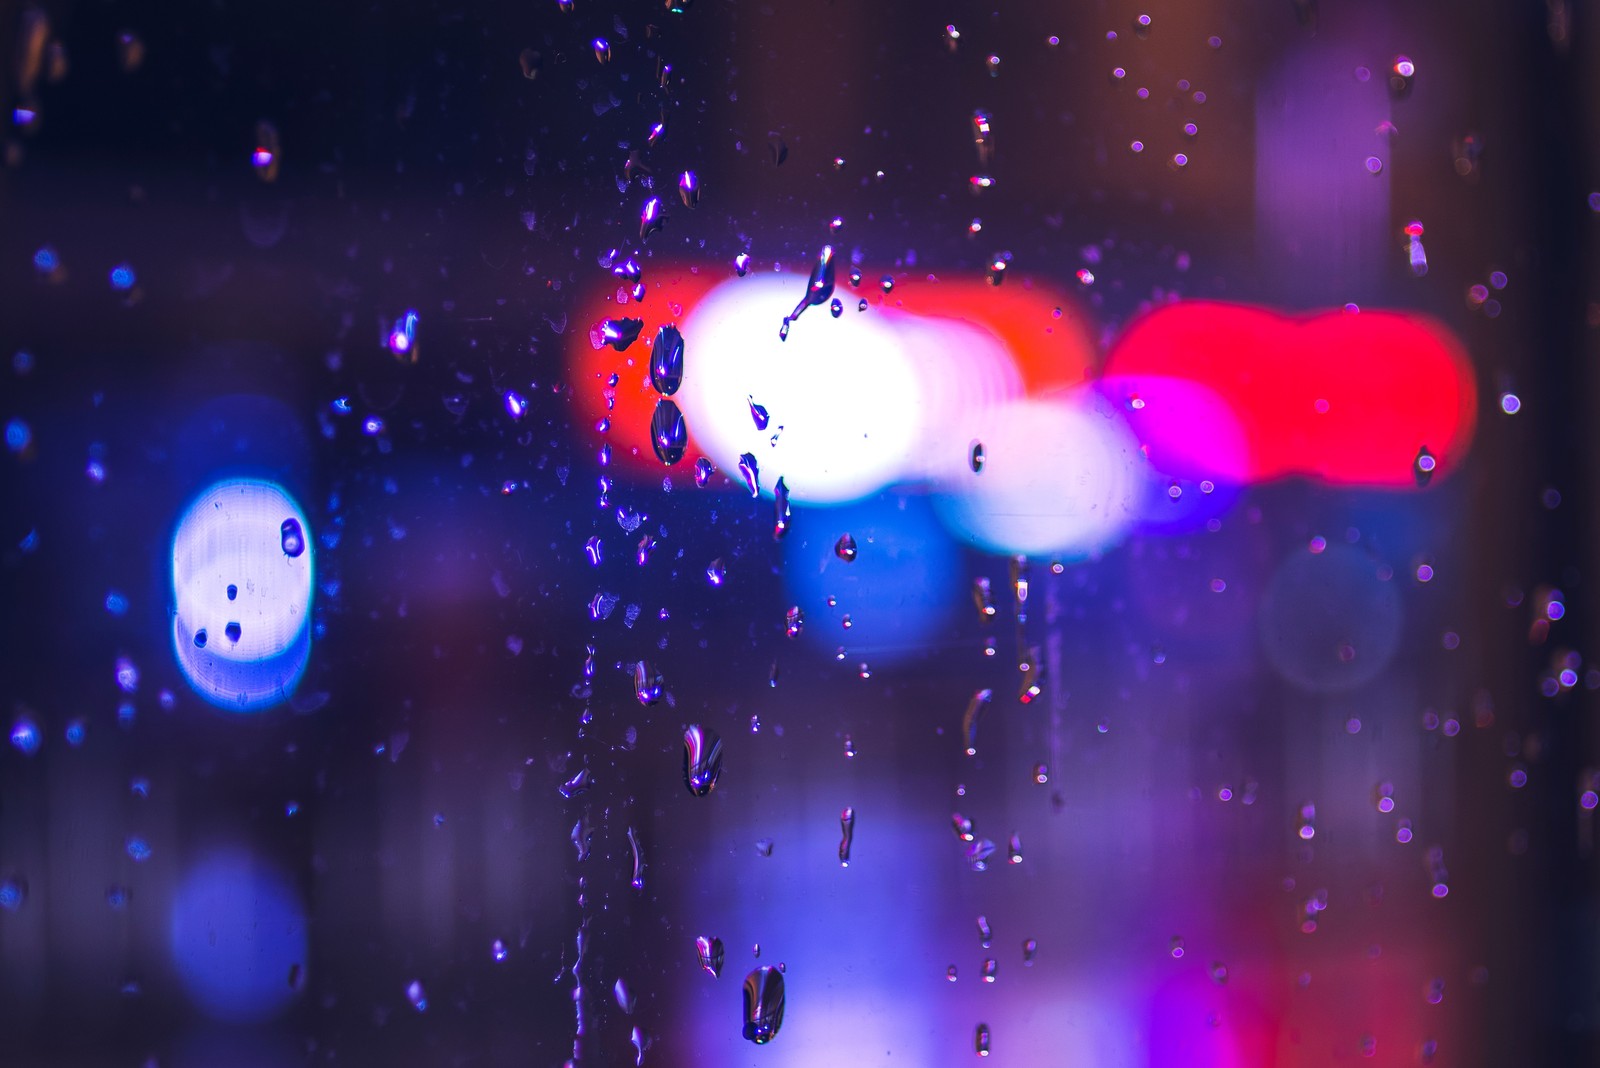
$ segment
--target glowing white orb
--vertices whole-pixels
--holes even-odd
[[[924,477],[931,442],[941,437],[959,411],[981,399],[1020,393],[1020,379],[1000,340],[980,328],[954,319],[925,321],[878,306],[856,312],[856,293],[839,291],[851,306],[837,319],[823,306],[813,307],[791,325],[787,341],[779,340],[779,326],[807,287],[803,275],[776,275],[729,282],[715,289],[694,308],[681,327],[687,342],[684,385],[676,396],[696,441],[724,471],[734,469],[742,452],[755,456],[767,491],[781,474],[794,501],[835,504],[863,498],[893,483]],[[762,430],[749,414],[751,401],[766,409],[771,420]]]
[[[180,518],[173,540],[173,643],[178,663],[196,692],[221,708],[252,711],[284,700],[292,693],[309,659],[313,566],[310,530],[302,510],[286,492],[271,482],[244,479],[219,482],[202,493]]]
[[[992,405],[971,417],[974,439],[983,445],[982,469],[972,471],[971,451],[964,443],[943,448],[935,501],[942,519],[955,535],[994,552],[1085,557],[1115,546],[1135,520],[1151,474],[1136,439],[1113,404],[1093,388],[1081,387],[1066,392]]]

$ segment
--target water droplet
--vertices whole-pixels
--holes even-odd
[[[225,635],[232,642],[236,643],[242,638],[242,630],[241,625],[237,622],[228,622],[225,627]]]
[[[961,841],[971,843],[974,839],[973,824],[971,820],[958,812],[953,812],[951,818],[953,831]],[[980,916],[980,932],[987,923]]]
[[[633,826],[629,826],[626,833],[632,852],[633,866],[631,885],[635,890],[644,889],[644,874],[645,865],[642,847],[636,830]]]
[[[971,870],[978,872],[987,871],[989,858],[994,854],[996,847],[994,842],[988,839],[977,839],[968,846],[965,852],[965,856]]]
[[[698,725],[692,725],[686,729],[683,738],[684,751],[683,762],[684,783],[693,796],[705,796],[715,788],[722,769],[722,750],[720,738],[714,730]]]
[[[1225,985],[1229,977],[1229,970],[1225,964],[1217,961],[1213,961],[1210,966],[1209,973],[1212,980],[1216,985]]]
[[[857,754],[857,750],[854,744],[851,736],[847,734],[844,738],[844,756],[848,759],[854,758]]]
[[[1416,483],[1419,487],[1424,487],[1429,484],[1436,468],[1437,461],[1426,446],[1421,446],[1414,461],[1414,472]]]
[[[789,316],[790,320],[798,319],[807,307],[827,303],[835,292],[835,261],[834,250],[831,245],[824,245],[819,252],[817,261],[808,279],[806,292]]]
[[[196,647],[201,648],[205,648],[208,638],[206,628],[201,628],[195,632],[193,641]]]
[[[585,545],[585,553],[591,566],[597,566],[601,563],[603,555],[603,547],[602,540],[597,536],[590,536]]]
[[[587,791],[593,784],[590,770],[586,767],[581,769],[559,787],[559,791],[564,798],[571,799]]]
[[[632,1015],[636,1005],[636,999],[620,976],[616,981],[613,988],[613,995],[618,1005],[626,1015]]]
[[[791,606],[785,613],[785,634],[790,638],[796,638],[801,632],[804,625],[804,616],[799,606]]]
[[[757,855],[764,858],[770,857],[774,847],[773,839],[765,837],[757,840],[755,847]]]
[[[661,699],[663,690],[663,680],[661,674],[645,660],[641,660],[636,663],[634,671],[634,691],[637,699],[641,705],[653,705]]]
[[[780,475],[774,487],[774,503],[775,515],[774,538],[780,540],[786,535],[792,518],[789,500],[789,492],[784,478]]]
[[[651,127],[647,134],[646,143],[648,147],[654,147],[664,138],[667,131],[667,124],[665,116]]]
[[[707,581],[714,587],[720,587],[726,579],[726,569],[722,558],[717,557],[706,568]]]
[[[785,140],[779,135],[771,134],[768,145],[770,159],[775,166],[780,166],[787,160],[788,150]]]
[[[282,552],[289,557],[298,557],[304,552],[306,545],[304,533],[298,518],[291,517],[283,521],[280,527],[280,544]]]
[[[642,319],[625,318],[607,319],[600,324],[598,336],[600,344],[608,346],[619,352],[627,349],[638,337],[644,325]]]
[[[968,455],[968,465],[971,471],[975,474],[981,473],[985,463],[985,450],[981,441],[974,440],[969,444]]]
[[[658,328],[652,347],[649,375],[652,386],[658,393],[669,396],[676,393],[682,382],[685,346],[682,335],[675,325],[667,324]]]
[[[985,60],[986,69],[991,77],[998,77],[999,70],[1001,61],[999,55],[990,53]]]
[[[1023,859],[1022,843],[1018,832],[1013,832],[1008,843],[1008,862],[1012,864],[1020,864]]]
[[[1024,941],[1022,945],[1023,957],[1023,962],[1024,966],[1032,966],[1036,958],[1038,945],[1037,940],[1031,938]]]
[[[838,853],[841,866],[848,867],[850,860],[850,853],[853,840],[853,832],[855,820],[854,809],[846,806],[842,811],[840,816],[841,836]]]
[[[986,688],[976,691],[970,699],[962,718],[962,737],[965,743],[965,751],[968,756],[976,756],[976,740],[979,716],[992,699],[992,690]]]
[[[700,967],[714,977],[719,977],[725,960],[724,944],[719,937],[701,935],[695,939],[696,951]]]
[[[747,395],[747,402],[751,419],[757,431],[764,431],[770,423],[770,417],[768,411],[764,406],[758,404],[753,400],[753,396]]]
[[[788,317],[785,317],[780,328],[779,335],[781,341],[786,341],[789,334],[792,320]]]
[[[752,498],[759,497],[759,467],[753,454],[746,452],[739,457],[738,466],[741,475]]]
[[[974,140],[980,165],[986,166],[990,163],[993,152],[993,138],[991,120],[988,112],[980,109],[973,112],[971,121]]]
[[[1040,677],[1042,673],[1039,647],[1031,647],[1028,652],[1027,659],[1020,665],[1023,675],[1019,688],[1018,701],[1023,704],[1029,704],[1039,696],[1041,691]]]
[[[609,43],[603,38],[596,37],[591,43],[592,50],[598,62],[602,64],[609,63],[612,57],[611,49]]]
[[[857,308],[858,312],[865,312],[868,308],[868,302],[864,297],[858,301]]]
[[[687,445],[687,427],[681,411],[672,399],[663,399],[658,402],[653,414],[650,427],[652,446],[656,456],[664,465],[671,466],[680,461]]]
[[[738,277],[743,277],[747,275],[750,269],[751,263],[751,258],[747,252],[741,252],[734,257],[734,266]]]
[[[650,197],[645,202],[641,210],[639,232],[641,240],[646,240],[664,226],[666,219],[662,203],[659,197]]]
[[[715,469],[710,460],[705,457],[701,457],[696,460],[694,468],[695,483],[698,488],[705,488],[709,483]]]
[[[428,1005],[426,994],[422,984],[417,980],[412,980],[406,988],[406,995],[409,1002],[417,1012],[425,1012]]]
[[[1402,54],[1395,57],[1391,64],[1388,81],[1392,96],[1399,99],[1408,95],[1412,90],[1416,74],[1416,66],[1410,58]]]
[[[679,177],[678,186],[680,198],[685,207],[692,209],[698,206],[701,194],[701,190],[699,180],[693,171],[685,170]]]
[[[573,826],[570,836],[577,854],[577,861],[582,862],[589,858],[592,838],[592,832],[587,817],[581,817]]]
[[[991,1038],[991,1033],[989,1028],[986,1024],[980,1023],[976,1026],[974,1045],[975,1052],[982,1057],[990,1056]]]
[[[777,968],[762,965],[748,973],[743,983],[743,1038],[759,1045],[772,1041],[780,1030],[783,1020],[785,1004],[784,976]]]
[[[834,550],[836,557],[847,563],[854,562],[858,554],[857,542],[848,532],[841,535],[835,543]]]
[[[830,307],[831,317],[838,318],[842,315],[843,309],[843,305],[840,299],[834,298],[831,302]]]
[[[982,970],[982,981],[986,983],[991,983],[995,982],[997,974],[997,961],[991,957],[983,961]]]
[[[1006,272],[1012,257],[1011,253],[1007,251],[1001,251],[995,253],[990,259],[987,269],[986,278],[989,285],[997,287],[1003,284]]]
[[[519,66],[524,79],[535,80],[538,76],[542,63],[542,57],[539,52],[531,48],[523,48],[519,54]]]
[[[251,154],[251,163],[258,177],[263,181],[269,183],[274,182],[278,174],[280,158],[280,140],[278,131],[272,123],[263,120],[257,123],[255,129],[255,146]]]

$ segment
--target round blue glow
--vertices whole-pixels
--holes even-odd
[[[22,718],[15,722],[10,735],[11,744],[24,754],[31,756],[37,752],[41,743],[41,738],[37,727],[30,719]]]
[[[297,895],[279,874],[241,850],[229,849],[210,855],[189,870],[172,902],[169,926],[169,946],[176,969],[190,997],[205,1016],[228,1022],[263,1021],[279,1014],[298,994],[295,978],[305,966],[308,944],[305,916]]]
[[[59,259],[55,250],[49,246],[43,246],[35,252],[33,259],[36,269],[43,273],[53,273],[59,265]]]
[[[124,263],[113,268],[110,273],[110,283],[113,288],[119,291],[125,291],[133,287],[136,281],[136,275],[131,265]]]
[[[200,495],[179,520],[173,543],[173,644],[178,663],[196,692],[219,707],[240,711],[260,709],[286,700],[295,688],[309,658],[311,638],[310,617],[314,571],[307,519],[297,503],[278,485],[255,479],[219,482]]]
[[[923,498],[890,494],[841,508],[807,507],[798,513],[784,542],[784,576],[790,598],[804,613],[805,623],[799,638],[831,652],[843,647],[852,666],[862,660],[874,665],[902,660],[926,651],[933,636],[950,631],[951,606],[958,603],[962,585],[958,552]],[[855,560],[846,563],[834,550],[839,537],[848,532],[858,545]]]
[[[27,423],[19,419],[14,418],[7,423],[5,431],[5,438],[7,446],[14,452],[20,452],[27,448],[32,440],[31,430]]]

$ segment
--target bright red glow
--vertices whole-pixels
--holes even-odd
[[[1133,323],[1114,344],[1105,369],[1106,386],[1119,401],[1132,392],[1148,393],[1143,407],[1128,413],[1157,470],[1186,474],[1212,469],[1223,475],[1244,473],[1251,481],[1303,474],[1336,484],[1399,488],[1416,487],[1414,461],[1424,445],[1438,459],[1437,475],[1448,473],[1465,453],[1474,427],[1476,390],[1470,362],[1448,330],[1424,316],[1391,311],[1332,312],[1294,318],[1261,308],[1199,301],[1168,305]],[[1212,405],[1198,393],[1171,386],[1174,379],[1203,387],[1233,415],[1233,426],[1219,435]],[[1168,408],[1154,401],[1170,396],[1176,401]]]

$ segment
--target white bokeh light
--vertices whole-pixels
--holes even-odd
[[[779,324],[807,283],[801,275],[779,275],[728,282],[712,291],[687,317],[682,328],[688,343],[684,384],[677,396],[695,440],[724,470],[733,470],[742,452],[757,458],[765,491],[782,475],[794,501],[837,503],[863,498],[890,484],[926,477],[933,446],[974,402],[1019,393],[1020,379],[1000,340],[978,327],[955,320],[927,321],[877,306],[857,312],[858,293],[840,289],[848,309],[836,320],[820,305],[793,323],[787,342],[778,339]],[[757,430],[749,414],[750,398],[767,409],[772,420],[765,430]]]
[[[220,707],[235,710],[254,710],[288,699],[309,660],[313,566],[309,527],[302,510],[279,486],[265,481],[242,479],[220,482],[207,489],[190,505],[177,525],[173,545],[173,642],[178,663],[197,693]],[[298,542],[286,545],[290,522],[289,532],[298,532]]]
[[[940,516],[955,535],[985,550],[1084,558],[1116,545],[1135,521],[1151,475],[1137,441],[1114,405],[1095,389],[1082,387],[1050,395],[995,404],[971,415],[974,438],[983,444],[985,461],[980,472],[971,471],[965,446],[947,446],[941,450],[936,502]]]

